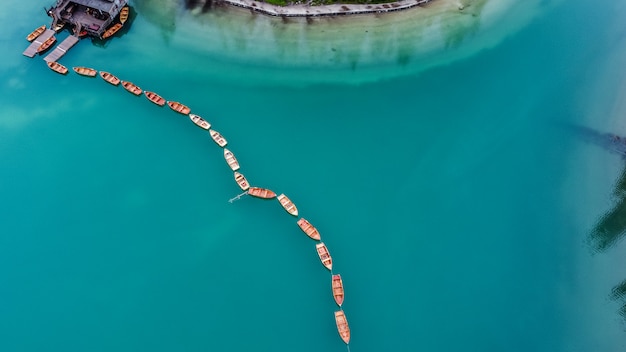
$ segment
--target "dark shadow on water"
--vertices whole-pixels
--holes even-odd
[[[145,20],[160,29],[162,36],[168,42],[174,32],[176,27],[176,14],[178,10],[177,3],[170,0],[135,0],[134,3],[137,13],[141,14]]]
[[[615,202],[613,208],[599,218],[589,235],[589,241],[594,252],[600,253],[605,251],[616,245],[623,238],[626,233],[626,165],[617,182],[613,191]],[[586,141],[600,146],[607,151],[621,155],[626,162],[626,138],[610,133],[602,133],[585,127],[573,126],[573,129]],[[620,315],[626,320],[626,279],[612,289],[611,299],[621,302],[622,306],[619,311]]]
[[[614,246],[626,233],[626,170],[623,170],[621,175],[616,185],[613,193],[616,200],[614,207],[600,218],[591,232],[590,237],[594,249],[599,252],[604,251]]]

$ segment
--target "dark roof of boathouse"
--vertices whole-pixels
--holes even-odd
[[[70,0],[77,4],[82,5],[99,10],[103,12],[106,12],[110,14],[117,14],[120,10],[126,3],[118,0]]]

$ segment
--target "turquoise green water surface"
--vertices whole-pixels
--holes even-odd
[[[171,100],[183,102],[225,136],[251,184],[286,194],[318,229],[334,260],[334,272],[342,274],[346,295],[344,307],[352,333],[350,351],[406,351],[617,352],[626,349],[624,283],[625,276],[622,208],[624,159],[599,139],[597,143],[571,126],[582,126],[594,131],[625,136],[626,6],[616,1],[476,1],[462,11],[446,12],[437,7],[370,17],[305,20],[272,19],[242,10],[216,7],[205,13],[190,12],[179,1],[131,1],[135,15],[128,31],[102,46],[83,40],[60,60],[66,66],[87,66],[107,71]],[[95,78],[53,73],[40,58],[22,57],[27,33],[50,20],[41,8],[51,3],[8,0],[1,18],[0,95],[0,352],[50,351],[345,351],[335,326],[329,274],[318,261],[314,245],[276,201],[245,197],[231,204],[227,201],[240,192],[218,146],[189,119]]]

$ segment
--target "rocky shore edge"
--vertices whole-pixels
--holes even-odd
[[[435,0],[402,0],[389,3],[379,4],[346,4],[318,5],[314,6],[304,5],[277,6],[263,2],[251,0],[218,0],[222,3],[247,9],[267,15],[278,17],[309,17],[338,16],[368,14],[374,14],[391,12],[409,9],[415,7],[424,5]],[[458,9],[462,9],[461,5]]]

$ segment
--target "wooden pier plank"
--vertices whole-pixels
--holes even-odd
[[[46,29],[46,31],[36,38],[26,49],[23,53],[23,55],[33,58],[37,53],[37,50],[41,44],[54,35],[55,33],[54,31],[50,29]]]
[[[65,53],[79,41],[78,37],[70,35],[49,54],[43,59],[47,62],[55,62],[59,60]]]

